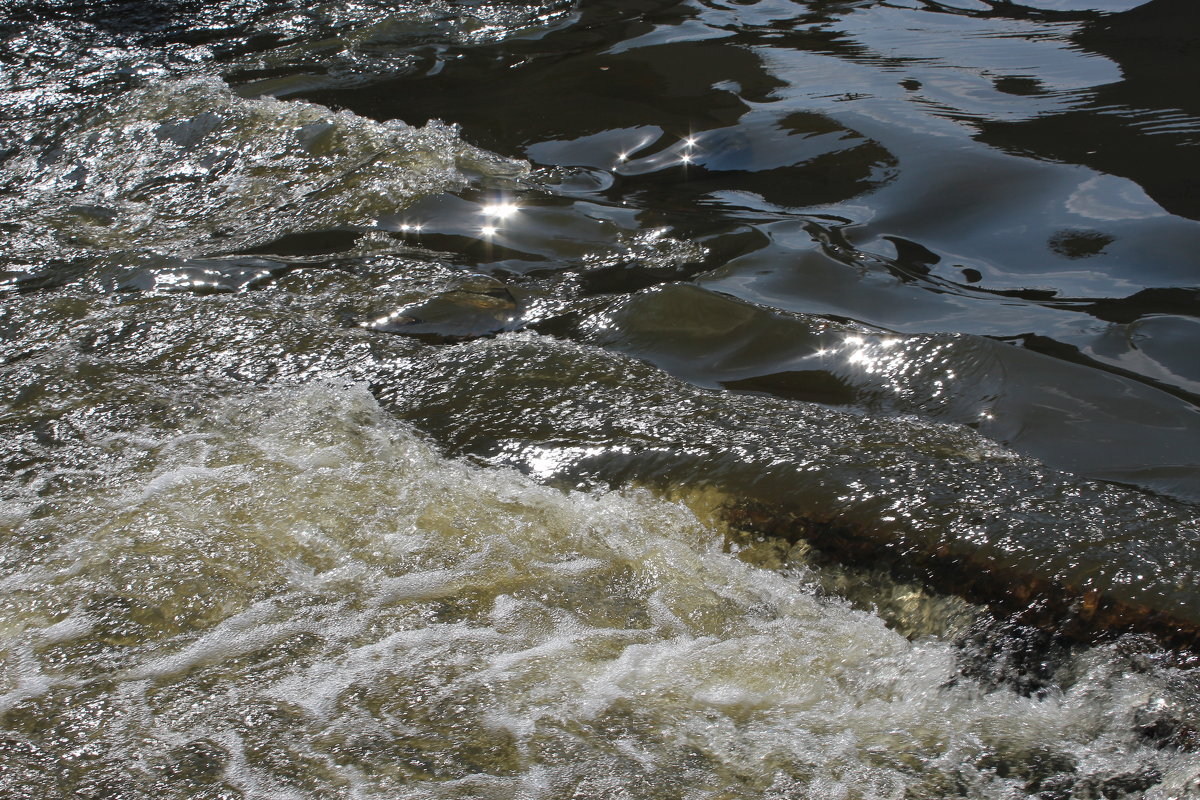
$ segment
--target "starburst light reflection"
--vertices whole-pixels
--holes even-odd
[[[514,202],[505,200],[483,206],[480,212],[485,216],[491,219],[506,220],[512,217],[519,211],[519,206]]]

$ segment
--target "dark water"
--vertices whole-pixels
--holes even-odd
[[[0,394],[0,454],[4,467],[0,585],[0,785],[8,797],[1175,798],[1200,796],[1200,695],[1192,667],[1200,621],[1200,119],[1200,6],[1181,0],[686,2],[8,2],[0,4]]]

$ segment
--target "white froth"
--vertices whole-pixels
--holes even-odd
[[[464,185],[466,170],[481,174],[513,176],[527,171],[527,165],[488,153],[461,141],[456,128],[435,121],[419,129],[397,121],[377,122],[309,103],[238,97],[218,78],[168,80],[127,94],[67,135],[52,158],[31,153],[4,165],[11,178],[21,185],[29,206],[20,212],[30,222],[12,244],[29,248],[34,256],[50,231],[56,236],[53,247],[106,252],[144,250],[180,257],[232,250],[266,242],[286,234],[325,230],[348,225],[371,226],[379,216],[403,208],[416,198]],[[160,274],[164,288],[179,288],[180,281],[203,289],[210,281],[194,268],[183,267]]]
[[[1182,699],[1168,671],[1129,672],[1113,652],[1101,647],[1077,659],[1075,684],[1030,698],[961,675],[953,647],[933,638],[911,643],[870,614],[814,595],[791,576],[756,568],[722,551],[723,535],[679,505],[641,493],[562,493],[505,471],[484,470],[442,458],[387,416],[362,388],[316,386],[230,403],[201,423],[204,447],[159,448],[157,460],[118,487],[76,491],[57,500],[57,517],[16,524],[9,540],[36,533],[58,541],[15,569],[0,619],[7,636],[2,664],[6,735],[31,744],[44,767],[83,746],[94,754],[92,771],[117,776],[130,797],[161,796],[154,774],[188,774],[191,788],[224,786],[247,797],[765,798],[1018,797],[1035,795],[1049,762],[1053,779],[1102,782],[1146,768],[1185,786],[1196,757],[1140,743],[1132,721],[1139,709]],[[84,778],[45,767],[45,792],[68,794]]]

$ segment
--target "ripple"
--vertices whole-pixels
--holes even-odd
[[[396,121],[382,124],[310,104],[238,98],[220,80],[202,79],[168,83],[129,93],[41,155],[27,154],[4,165],[9,176],[23,186],[26,196],[6,212],[23,218],[21,239],[27,248],[46,247],[45,233],[54,233],[54,247],[88,251],[143,250],[186,256],[251,247],[290,234],[348,226],[371,226],[378,216],[398,210],[419,197],[466,184],[465,168],[497,175],[520,175],[526,167],[462,143],[455,128],[434,123],[417,129]]]

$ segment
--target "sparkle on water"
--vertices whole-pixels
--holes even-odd
[[[1082,0],[1008,18],[1008,4],[752,3],[318,3],[100,4],[3,3],[0,165],[6,304],[0,311],[0,454],[8,472],[0,513],[0,795],[21,799],[342,800],[827,800],[1195,800],[1200,797],[1198,677],[1144,636],[1068,648],[996,622],[985,609],[874,565],[835,565],[809,545],[728,521],[753,492],[818,501],[836,520],[888,533],[895,551],[964,554],[1018,575],[1081,576],[1173,612],[1194,612],[1195,515],[1156,496],[1066,477],[1006,449],[1070,434],[1105,457],[1135,460],[1112,479],[1170,491],[1193,462],[1194,323],[1186,267],[1196,241],[1169,189],[1178,164],[1141,185],[1120,156],[1197,129],[1187,112],[1128,109],[1105,94],[1139,75],[1090,48]],[[1021,124],[1052,126],[1090,102],[1098,125],[1127,115],[1153,136],[1126,140],[1099,132],[1086,157],[1024,146]],[[1042,335],[1069,359],[1036,353]]]

